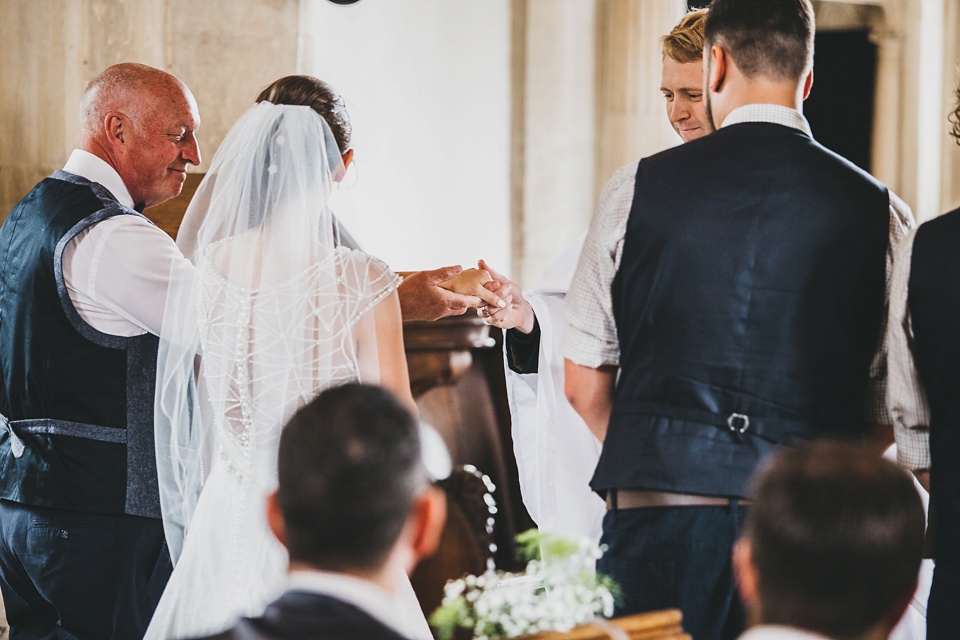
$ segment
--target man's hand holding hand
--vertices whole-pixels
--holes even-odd
[[[422,271],[406,274],[400,273],[404,278],[398,288],[402,316],[404,321],[431,321],[452,315],[460,315],[468,309],[488,305],[499,307],[507,305],[497,295],[483,287],[483,281],[490,281],[490,276],[475,269],[464,272],[460,266],[450,266],[428,271]]]
[[[491,268],[485,261],[480,260],[478,265],[484,272],[489,273],[492,279],[484,286],[499,296],[507,303],[503,308],[490,305],[478,309],[477,313],[489,324],[502,329],[511,329],[515,328],[524,334],[528,334],[533,330],[535,321],[535,313],[529,302],[524,298],[520,289],[511,281]]]

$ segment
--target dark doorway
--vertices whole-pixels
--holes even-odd
[[[817,34],[815,44],[814,82],[812,90],[804,106],[804,111],[817,141],[864,169],[870,171],[877,57],[877,46],[869,40],[869,31],[863,30],[824,31]]]

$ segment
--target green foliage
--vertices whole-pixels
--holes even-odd
[[[445,602],[433,612],[429,619],[429,623],[434,630],[437,640],[451,640],[455,633],[457,627],[461,620],[467,612],[469,608],[465,598],[461,595],[449,602]]]
[[[598,618],[612,616],[616,587],[610,578],[596,575],[594,571],[595,563],[603,552],[594,542],[586,538],[574,540],[532,529],[517,535],[519,550],[528,561],[525,570],[519,574],[491,570],[479,576],[471,575],[446,583],[442,605],[429,618],[439,640],[451,640],[459,627],[469,630],[475,640],[490,640],[516,637],[546,630],[564,631]]]
[[[516,535],[516,540],[521,557],[528,562],[532,560],[540,560],[540,542],[544,535],[536,528],[532,528]]]
[[[564,558],[578,552],[578,541],[548,532],[542,532],[536,528],[531,528],[517,535],[516,540],[518,544],[521,556],[527,561],[547,559]]]

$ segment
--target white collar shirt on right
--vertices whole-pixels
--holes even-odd
[[[812,137],[812,131],[806,119],[802,113],[794,109],[780,105],[761,103],[754,103],[739,107],[730,112],[720,127],[723,128],[737,124],[755,122],[776,124],[800,130]]]
[[[355,606],[385,625],[407,637],[412,638],[416,636],[406,623],[408,617],[399,598],[369,581],[345,574],[315,570],[299,569],[290,572],[287,588],[291,590],[305,591],[329,596]]]
[[[827,637],[808,631],[792,627],[776,625],[759,625],[749,629],[737,639],[740,640],[830,640]]]

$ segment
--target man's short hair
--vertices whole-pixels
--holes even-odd
[[[751,489],[752,504],[743,533],[749,541],[756,570],[761,623],[793,626],[836,638],[857,637],[874,627],[913,594],[921,560],[925,525],[921,500],[907,472],[860,445],[823,441],[782,449],[757,474]]]
[[[279,445],[277,502],[285,522],[286,542],[291,561],[333,571],[348,569],[376,570],[382,565],[407,522],[415,496],[427,485],[427,477],[422,463],[419,428],[415,419],[391,393],[379,387],[351,383],[326,390],[296,413],[282,431]]]
[[[815,28],[814,12],[810,0],[714,0],[709,9],[704,30],[705,46],[721,45],[726,49],[741,72],[748,77],[763,75],[779,79],[799,80],[812,65]]]
[[[669,33],[661,38],[662,55],[680,63],[701,62],[702,58],[704,45],[704,26],[707,9],[700,9],[688,12]]]

